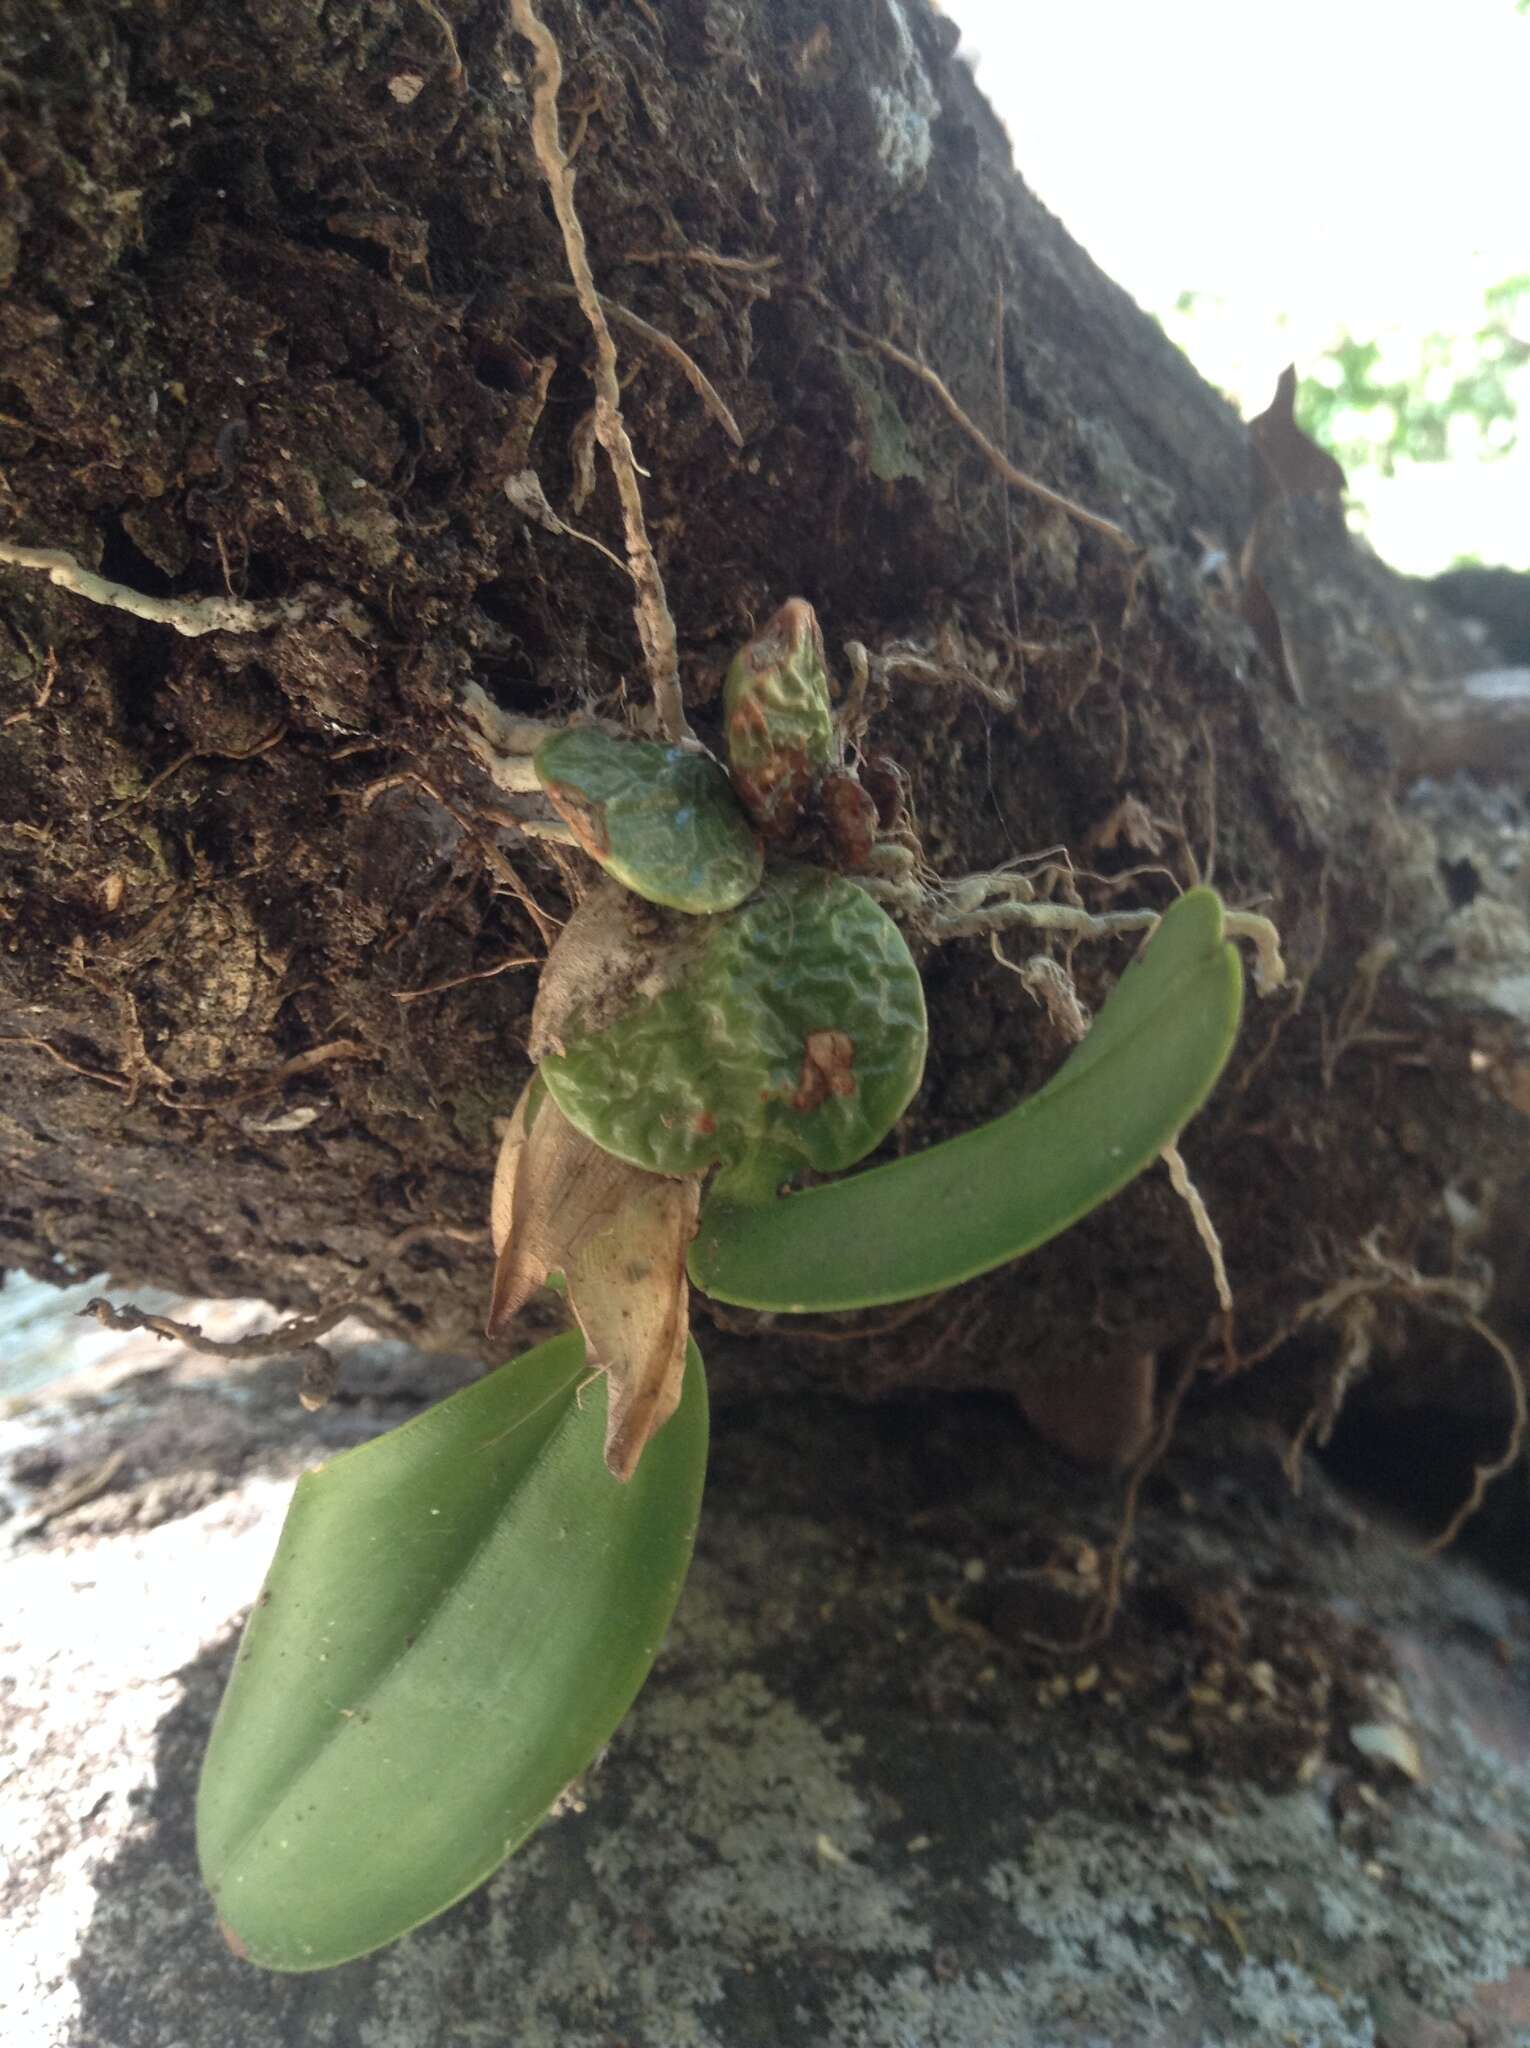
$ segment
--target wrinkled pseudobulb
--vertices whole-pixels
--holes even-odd
[[[872,1151],[906,1108],[922,1076],[927,1034],[921,979],[897,926],[864,891],[840,877],[804,866],[772,870],[758,893],[732,913],[704,918],[664,916],[608,886],[595,891],[573,916],[549,957],[534,1009],[530,1049],[550,1093],[572,1125],[614,1156],[661,1175],[687,1176],[721,1165],[733,1199],[765,1199],[797,1168],[839,1172]]]

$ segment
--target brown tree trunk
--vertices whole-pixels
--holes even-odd
[[[570,898],[566,857],[514,831],[461,731],[471,684],[513,713],[620,712],[647,695],[626,578],[616,497],[590,437],[591,344],[529,141],[531,55],[497,4],[34,0],[11,12],[0,55],[0,544],[57,551],[144,597],[243,601],[198,636],[50,584],[35,563],[1,569],[0,1259],[63,1278],[91,1273],[313,1308],[359,1289],[379,1325],[434,1345],[475,1342],[490,1280],[485,1218],[496,1126],[520,1093],[534,964]],[[728,654],[788,594],[813,601],[831,646],[913,647],[958,681],[896,680],[874,737],[908,774],[927,855],[947,876],[1066,846],[1091,906],[1159,905],[1197,876],[1281,924],[1294,982],[1250,1012],[1234,1069],[1183,1146],[1227,1246],[1244,1357],[1294,1325],[1307,1379],[1342,1342],[1341,1314],[1310,1306],[1357,1276],[1374,1287],[1374,1355],[1417,1351],[1429,1314],[1483,1303],[1463,1249],[1523,1169],[1530,1091],[1525,901],[1487,797],[1408,802],[1393,698],[1491,663],[1309,500],[1268,513],[1259,556],[1305,701],[1245,627],[1230,573],[1251,524],[1253,462],[1239,420],[1027,192],[940,19],[920,0],[547,0],[564,58],[563,123],[600,290],[699,364],[739,432],[647,330],[613,314],[650,525],[678,626],[686,706],[706,735]],[[1200,1345],[1216,1303],[1186,1211],[1156,1173],[1064,1240],[938,1307],[837,1343],[778,1328],[767,1348],[714,1335],[723,1383],[1005,1387],[1067,1439],[1079,1389],[1144,1388],[1145,1362]],[[905,1136],[914,1147],[973,1124],[1039,1084],[1064,1045],[1009,968],[970,941],[928,956],[932,1062]],[[918,358],[1018,468],[1125,529],[1144,556],[1002,477],[932,388],[868,336]],[[1426,1357],[1486,1387],[1497,1361],[1461,1326]],[[1126,955],[1081,946],[1070,961],[1086,1000],[1099,999]],[[1423,1296],[1363,1250],[1367,1240],[1406,1270],[1463,1281],[1459,1294]]]

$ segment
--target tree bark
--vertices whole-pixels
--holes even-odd
[[[378,1325],[430,1344],[477,1344],[490,1282],[486,1218],[496,1125],[519,1096],[535,964],[571,900],[570,857],[516,832],[462,732],[471,685],[512,715],[634,714],[647,697],[627,578],[616,495],[590,438],[592,349],[529,139],[531,56],[499,5],[36,0],[4,31],[0,212],[0,543],[55,551],[150,600],[239,600],[197,636],[49,583],[35,564],[2,568],[0,1259],[66,1279],[92,1272],[311,1309],[358,1291]],[[561,115],[596,280],[612,314],[647,513],[678,631],[687,713],[709,737],[729,654],[788,594],[816,605],[831,647],[914,648],[956,681],[895,680],[873,739],[907,773],[927,856],[947,877],[1065,846],[1091,906],[1161,905],[1198,877],[1280,923],[1294,981],[1249,1014],[1234,1069],[1183,1145],[1227,1247],[1243,1358],[1286,1333],[1294,1415],[1340,1341],[1312,1303],[1385,1256],[1487,1298],[1465,1242],[1503,1234],[1530,1111],[1530,950],[1521,813],[1409,787],[1394,701],[1491,663],[1311,500],[1267,512],[1259,559],[1305,701],[1250,634],[1230,579],[1255,503],[1249,441],[1233,412],[1025,189],[941,19],[920,0],[547,1],[565,65]],[[1187,1213],[1157,1172],[1055,1246],[924,1313],[751,1343],[739,1319],[704,1341],[727,1386],[1002,1387],[1066,1439],[1113,1386],[1140,1420],[1145,1366],[1200,1347],[1216,1304]],[[1065,1043],[1007,966],[976,942],[928,954],[931,1067],[899,1142],[920,1147],[1008,1106],[1055,1068]],[[868,336],[918,358],[1018,468],[1126,530],[1142,554],[1004,479],[930,386]],[[1374,1354],[1415,1357],[1436,1300],[1378,1282]],[[1474,1388],[1498,1368],[1459,1322],[1445,1364]],[[1097,1003],[1126,954],[1074,949],[1080,993]],[[728,407],[743,444],[649,331],[677,342]],[[1481,1399],[1489,1436],[1505,1422],[1497,1390]]]

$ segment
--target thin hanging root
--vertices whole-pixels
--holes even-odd
[[[1234,1302],[1220,1238],[1203,1198],[1191,1177],[1177,1145],[1171,1143],[1161,1149],[1160,1157],[1165,1161],[1174,1191],[1188,1207],[1194,1226],[1210,1262],[1219,1305],[1226,1316],[1233,1315]]]
[[[100,823],[107,823],[146,802],[162,787],[190,763],[197,761],[227,760],[239,762],[256,758],[274,749],[286,737],[287,727],[282,723],[271,733],[251,747],[239,750],[186,750],[150,780],[140,792],[100,814]]]
[[[924,934],[936,943],[993,933],[1014,925],[1095,939],[1153,930],[1160,921],[1160,913],[1150,910],[1092,913],[1079,905],[1029,901],[1033,885],[1026,876],[1001,870],[961,878],[931,891],[911,878],[869,877],[860,883],[871,895],[914,916]],[[1265,996],[1281,986],[1287,977],[1277,928],[1271,920],[1255,913],[1228,909],[1223,915],[1227,937],[1246,941],[1254,947],[1253,977],[1257,991]]]
[[[405,1251],[418,1242],[443,1239],[479,1245],[485,1233],[453,1225],[427,1223],[409,1226],[394,1236],[348,1294],[316,1312],[294,1316],[268,1330],[225,1341],[205,1337],[199,1326],[141,1310],[134,1303],[118,1307],[103,1297],[93,1297],[79,1313],[118,1333],[146,1331],[170,1341],[177,1341],[194,1352],[237,1362],[293,1353],[305,1361],[298,1399],[311,1411],[323,1406],[338,1383],[338,1369],[318,1340],[351,1314],[363,1309],[376,1287]]]
[[[760,276],[778,268],[782,261],[780,254],[771,254],[758,258],[722,255],[699,244],[682,249],[633,250],[626,253],[625,261],[646,264],[669,262],[691,263],[748,276]]]
[[[0,721],[0,732],[16,724],[26,721],[44,709],[49,702],[57,679],[59,666],[56,652],[50,646],[42,666],[42,681],[32,704],[10,714]]]
[[[1348,1274],[1308,1301],[1253,1353],[1234,1359],[1232,1369],[1245,1372],[1264,1362],[1297,1332],[1315,1322],[1336,1322],[1344,1334],[1344,1348],[1316,1417],[1322,1443],[1336,1422],[1347,1386],[1369,1365],[1375,1302],[1398,1301],[1457,1329],[1465,1328],[1482,1341],[1499,1361],[1510,1401],[1510,1420],[1499,1457],[1475,1467],[1468,1491],[1444,1529],[1423,1548],[1420,1555],[1433,1555],[1449,1546],[1482,1503],[1489,1485],[1515,1465],[1530,1434],[1530,1408],[1524,1374],[1509,1347],[1476,1312],[1477,1291],[1463,1280],[1449,1276],[1428,1276],[1381,1249],[1379,1228],[1369,1233],[1357,1247],[1368,1268]],[[1288,1456],[1288,1471],[1295,1460],[1315,1417],[1308,1415]]]
[[[126,1092],[131,1084],[126,1075],[105,1072],[80,1065],[68,1057],[46,1040],[33,1034],[0,1034],[0,1045],[18,1045],[44,1054],[65,1070],[113,1089]]]
[[[1079,523],[1101,534],[1135,561],[1141,558],[1143,551],[1117,523],[1091,511],[1017,468],[960,406],[941,378],[918,358],[849,319],[821,293],[810,289],[806,295],[834,318],[853,336],[924,382],[960,430],[978,447],[995,471],[1012,486],[1061,511]]]
[[[590,267],[584,232],[574,203],[574,177],[561,143],[557,109],[563,69],[558,43],[535,12],[533,0],[509,0],[512,24],[537,52],[531,130],[534,149],[559,222],[572,281],[595,341],[595,430],[610,463],[621,503],[628,558],[637,591],[634,613],[661,731],[674,743],[691,736],[680,691],[677,640],[658,564],[648,537],[635,459],[621,411],[617,353]]]
[[[878,658],[878,667],[887,679],[902,677],[914,683],[967,689],[1001,711],[1009,713],[1017,709],[1017,701],[1010,691],[964,668],[940,663],[911,652],[893,652]]]
[[[417,771],[409,770],[385,776],[361,792],[362,808],[369,808],[378,796],[395,787],[411,785],[420,789],[454,821],[477,852],[484,866],[521,904],[535,925],[543,943],[551,948],[561,924],[543,911],[512,865],[485,834],[481,832],[449,802],[433,783]],[[520,820],[505,821],[525,830]]]
[[[528,966],[539,966],[544,964],[539,957],[530,955],[515,955],[487,967],[458,975],[446,980],[413,990],[394,991],[394,1001],[404,1005],[475,982],[495,978],[508,971]]]
[[[1341,1005],[1338,1019],[1330,1031],[1325,1017],[1322,1028],[1321,1071],[1325,1090],[1331,1090],[1337,1066],[1347,1050],[1360,1041],[1374,1007],[1381,978],[1397,958],[1400,949],[1397,940],[1384,936],[1366,948],[1355,965],[1354,977]]]
[[[1072,1639],[1058,1639],[1039,1632],[1022,1631],[1023,1639],[1029,1646],[1054,1654],[1072,1655],[1097,1647],[1106,1640],[1118,1615],[1143,1484],[1162,1460],[1172,1440],[1182,1405],[1199,1368],[1194,1357],[1184,1363],[1164,1403],[1152,1432],[1127,1474],[1116,1533],[1104,1552],[1103,1587],[1096,1600],[1092,1616]]]
[[[418,4],[437,26],[448,54],[447,82],[455,92],[462,93],[467,90],[467,79],[458,44],[451,22],[435,0],[418,0]]]
[[[1135,1532],[1136,1515],[1143,1485],[1164,1457],[1173,1438],[1181,1409],[1198,1369],[1194,1357],[1184,1364],[1164,1403],[1158,1424],[1133,1466],[1127,1480],[1118,1530],[1107,1550],[1103,1590],[1096,1619],[1084,1632],[1078,1648],[1090,1648],[1105,1640],[1119,1611],[1125,1570]]]
[[[1347,1304],[1340,1317],[1342,1340],[1338,1354],[1321,1395],[1307,1413],[1292,1438],[1282,1463],[1292,1493],[1300,1495],[1302,1488],[1302,1459],[1310,1439],[1321,1449],[1327,1447],[1350,1389],[1368,1370],[1373,1358],[1376,1310],[1373,1298],[1360,1296]]]
[[[1053,1023],[1067,1042],[1076,1044],[1086,1036],[1089,1020],[1066,968],[1045,956],[1037,956],[1020,967],[1004,954],[996,932],[989,937],[994,959],[1017,975],[1030,994],[1045,1007]],[[1220,1238],[1207,1207],[1175,1142],[1160,1149],[1174,1190],[1188,1208],[1194,1227],[1209,1259],[1219,1306],[1226,1317],[1232,1318],[1234,1301]]]
[[[1493,1330],[1474,1314],[1465,1314],[1461,1320],[1497,1355],[1511,1399],[1511,1419],[1499,1458],[1474,1467],[1469,1490],[1445,1528],[1423,1548],[1424,1556],[1437,1554],[1452,1544],[1466,1523],[1480,1508],[1489,1485],[1513,1467],[1521,1455],[1530,1421],[1524,1377],[1513,1354]]]
[[[744,446],[743,435],[731,410],[701,368],[678,341],[634,311],[602,293],[599,300],[603,310],[664,353],[677,367],[696,392],[704,407],[738,449]],[[577,295],[573,286],[548,286],[548,290],[558,295],[565,293]]]
[[[630,309],[606,298],[602,303],[639,335],[657,347],[673,361],[696,392],[704,407],[726,434],[736,448],[743,449],[743,435],[730,409],[697,363],[674,338]]]

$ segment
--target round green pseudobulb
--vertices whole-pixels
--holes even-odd
[[[584,849],[624,886],[653,903],[694,914],[725,911],[742,902],[758,886],[762,871],[762,851],[721,766],[707,755],[646,741],[621,739],[593,728],[563,730],[545,741],[534,756],[537,775],[553,806],[573,830]]]
[[[788,838],[794,829],[808,795],[833,758],[834,741],[824,644],[815,614],[805,600],[793,598],[784,603],[765,628],[733,659],[724,682],[724,713],[727,754],[734,785],[747,811],[769,838]]]
[[[838,1172],[870,1152],[902,1114],[922,1078],[927,1032],[921,979],[895,924],[865,892],[839,877],[803,867],[773,871],[759,894],[728,916],[670,921],[659,933],[621,930],[622,906],[598,894],[580,908],[553,950],[534,1017],[531,1049],[550,1093],[568,1120],[608,1152],[652,1171],[682,1177],[722,1164],[733,1199],[766,1198],[799,1166]]]

